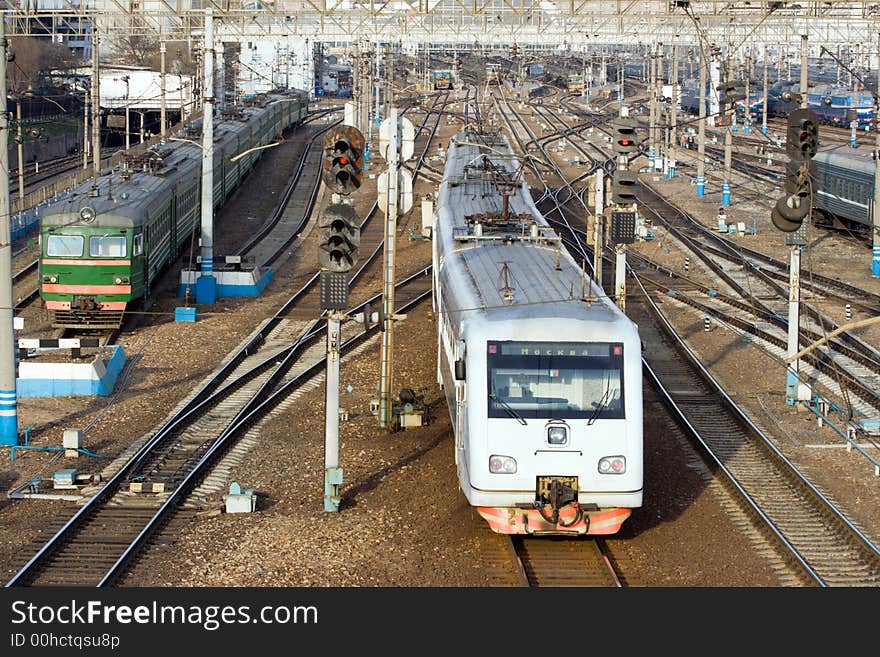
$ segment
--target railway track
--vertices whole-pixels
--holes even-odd
[[[877,586],[880,582],[880,550],[824,495],[786,459],[712,378],[668,323],[640,283],[642,295],[628,299],[627,313],[639,325],[645,347],[644,358],[646,369],[674,415],[719,476],[727,480],[729,488],[790,566],[792,582],[801,585],[836,586]],[[569,233],[564,244],[576,258],[586,258],[583,235]],[[556,222],[562,232],[568,225]],[[638,280],[638,274],[631,269],[630,273]]]
[[[321,339],[327,324],[320,319],[297,319],[295,311],[317,306],[317,272],[177,410],[159,430],[147,436],[104,486],[99,487],[81,509],[61,527],[25,566],[6,585],[69,585],[104,586],[118,582],[155,533],[173,519],[177,510],[208,475],[213,464],[243,435],[285,402],[303,385],[323,370],[327,350]],[[395,285],[396,312],[401,312],[431,297],[430,267],[406,277]],[[345,355],[377,332],[378,326],[358,331],[340,346]],[[371,219],[376,213],[376,205],[362,224],[362,246],[370,241],[369,234],[382,235],[383,227]],[[382,240],[352,277],[352,287],[370,267],[376,268]],[[378,303],[382,294],[367,294],[361,289],[360,296],[368,298],[350,309],[352,313]],[[426,149],[440,120],[437,114],[437,122],[424,142]]]
[[[666,402],[719,477],[723,478],[749,514],[783,555],[802,585],[835,586],[880,586],[880,550],[824,495],[786,459],[712,378],[651,300],[644,288],[640,287],[642,294],[628,298],[627,313],[639,326],[645,347],[644,356],[646,370]]]
[[[527,537],[526,536],[509,536],[515,561],[515,568],[523,585],[533,587],[558,587],[562,586],[599,587],[622,587],[623,583],[613,564],[604,541],[600,538],[576,539],[560,537]]]

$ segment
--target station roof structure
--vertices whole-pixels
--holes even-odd
[[[832,46],[843,44],[876,44],[880,30],[880,0],[772,2],[767,0],[738,2],[670,0],[228,0],[221,2],[209,0],[47,0],[34,9],[32,3],[19,0],[20,7],[3,11],[11,20],[7,35],[45,34],[62,25],[67,33],[95,29],[100,32],[151,35],[168,39],[191,38],[201,33],[206,8],[211,7],[221,38],[297,37],[326,42],[351,42],[360,40],[447,45],[466,50],[487,43],[579,50],[596,44],[679,43],[712,42],[731,47],[795,43],[806,33],[811,42]]]

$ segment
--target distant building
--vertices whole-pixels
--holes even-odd
[[[62,44],[70,48],[73,57],[82,61],[90,60],[92,53],[92,43],[93,23],[91,18],[86,16],[78,17],[69,14],[80,8],[80,0],[40,0],[39,9],[45,11],[57,10],[66,14],[62,16],[49,13],[36,17],[28,19],[28,32],[36,38],[50,39],[53,43]]]

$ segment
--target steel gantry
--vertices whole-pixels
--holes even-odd
[[[249,38],[293,36],[331,42],[350,42],[363,38],[388,42],[446,44],[462,50],[480,47],[487,42],[580,50],[586,45],[644,42],[673,42],[694,33],[696,23],[709,40],[724,41],[731,29],[750,31],[749,41],[752,46],[796,43],[804,30],[809,30],[811,43],[827,45],[874,42],[880,10],[877,0],[857,2],[736,2],[669,0],[354,0],[277,0],[273,2],[178,0],[40,0],[19,0],[7,14],[9,35],[53,35],[88,39],[94,28],[105,34],[146,35],[162,34],[165,39],[186,39],[203,29],[205,9],[211,7],[219,30],[231,37]]]

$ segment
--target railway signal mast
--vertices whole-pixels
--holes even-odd
[[[617,166],[613,174],[611,183],[612,193],[609,223],[609,240],[615,249],[615,293],[617,305],[625,312],[626,284],[626,245],[635,242],[636,197],[638,186],[637,172],[629,170],[629,159],[632,154],[637,154],[639,150],[634,121],[628,118],[628,108],[622,107],[620,118],[613,121],[613,149],[617,159]]]
[[[787,341],[787,357],[791,359],[786,380],[786,404],[795,405],[810,398],[810,388],[800,377],[800,361],[792,358],[799,352],[799,329],[800,263],[801,250],[807,243],[808,220],[812,204],[812,193],[815,188],[816,172],[812,159],[816,153],[818,145],[818,116],[807,108],[808,71],[807,48],[807,36],[802,34],[801,46],[800,108],[789,113],[786,140],[786,149],[789,160],[786,168],[785,195],[778,200],[771,214],[771,220],[778,229],[786,233],[786,244],[790,246],[789,295]]]
[[[326,377],[325,400],[325,448],[324,511],[338,512],[340,502],[339,491],[343,478],[343,470],[339,465],[339,370],[341,355],[341,324],[348,306],[348,273],[357,261],[360,238],[360,223],[355,209],[351,204],[341,202],[340,196],[347,196],[360,188],[363,169],[364,136],[358,129],[352,126],[343,125],[329,131],[324,139],[323,181],[333,195],[332,202],[321,211],[318,222],[319,234],[318,260],[320,267],[320,307],[327,312]]]

